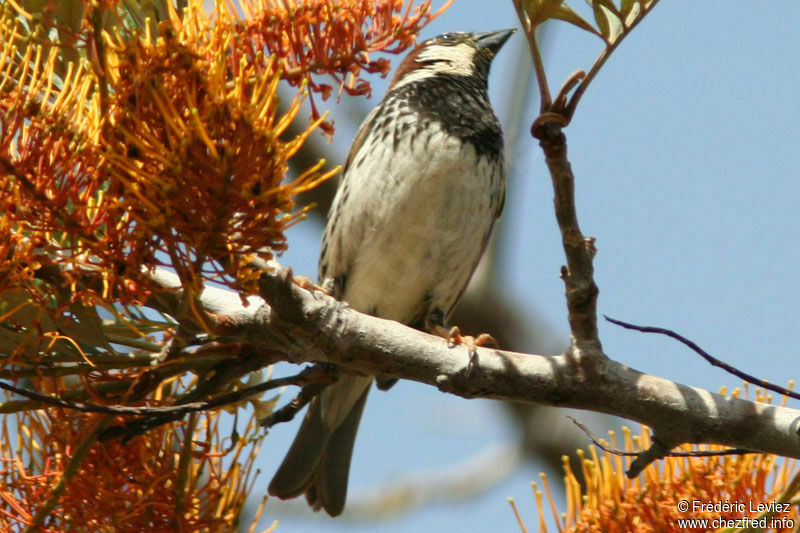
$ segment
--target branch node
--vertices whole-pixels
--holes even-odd
[[[593,260],[597,252],[597,249],[595,245],[596,241],[596,237],[584,237],[584,245]]]
[[[297,323],[302,322],[303,310],[302,302],[296,292],[300,287],[293,282],[293,273],[291,267],[269,271],[263,270],[258,282],[260,296],[270,304],[271,311],[276,317],[280,317],[291,323]]]
[[[674,446],[670,446],[661,441],[657,436],[652,436],[652,444],[650,448],[640,453],[636,459],[631,464],[626,474],[629,479],[637,477],[645,468],[654,462],[665,457]]]
[[[562,128],[568,125],[568,119],[560,113],[551,111],[545,111],[535,119],[531,127],[531,135],[543,142],[547,139],[553,139],[560,133]]]
[[[297,396],[287,404],[260,420],[259,424],[267,430],[277,424],[291,421],[299,411],[303,409],[310,401],[316,397],[327,387],[338,379],[338,372],[334,366],[326,364],[313,366],[310,370],[319,373],[317,377],[319,381],[312,382],[303,386]]]

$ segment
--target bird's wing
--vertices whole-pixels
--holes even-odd
[[[326,280],[333,279],[333,297],[342,298],[346,281],[346,273],[355,250],[345,250],[341,238],[343,230],[349,232],[347,242],[354,243],[361,243],[361,236],[353,233],[365,231],[364,225],[351,225],[345,229],[340,226],[339,215],[342,211],[352,212],[352,206],[346,204],[352,201],[347,185],[348,181],[346,178],[354,160],[362,148],[370,130],[372,129],[375,118],[381,106],[379,105],[371,111],[360,127],[351,146],[331,209],[323,236],[319,265],[319,281],[323,284]]]

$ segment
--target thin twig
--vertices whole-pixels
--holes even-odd
[[[136,380],[133,384],[129,393],[125,399],[128,401],[133,401],[141,399],[145,397],[159,386],[166,378],[163,374],[164,367],[164,363],[170,361],[174,361],[182,352],[188,344],[187,337],[187,333],[184,327],[180,325],[175,329],[173,336],[163,344],[161,351],[157,354],[156,365],[143,372]]]
[[[175,531],[180,531],[180,518],[184,515],[185,509],[185,500],[188,486],[194,473],[192,466],[192,452],[193,436],[197,426],[197,414],[190,414],[179,456],[177,477],[175,485],[175,499],[174,508],[171,518],[171,523]]]
[[[53,407],[60,407],[85,412],[101,413],[115,415],[148,416],[160,416],[167,415],[180,417],[188,413],[218,408],[230,404],[240,402],[250,397],[263,392],[288,385],[304,385],[325,379],[331,379],[315,367],[310,367],[295,375],[283,378],[277,378],[263,383],[224,394],[206,401],[200,401],[177,405],[154,407],[142,407],[103,405],[87,402],[72,402],[19,388],[7,383],[0,381],[0,388]]]
[[[692,341],[671,330],[664,328],[644,326],[639,326],[614,319],[604,315],[605,319],[610,322],[621,327],[645,333],[655,333],[665,335],[675,339],[687,346],[705,359],[712,365],[720,368],[752,384],[782,395],[796,399],[800,399],[800,394],[786,388],[771,383],[744,372],[719,359],[712,356]]]
[[[24,378],[47,377],[58,377],[74,375],[85,375],[90,373],[103,370],[110,371],[130,368],[145,367],[149,367],[155,357],[131,357],[127,359],[121,358],[111,361],[104,360],[93,365],[86,363],[78,363],[48,367],[44,366],[36,367],[30,366],[20,369],[0,369],[0,379],[6,379],[15,380]],[[0,356],[0,362],[5,362],[6,358]]]
[[[321,393],[330,383],[330,381],[319,381],[321,382],[311,383],[303,387],[298,395],[290,402],[258,422],[261,426],[268,429],[280,423],[284,423],[292,420],[298,412],[304,408],[310,401]],[[324,370],[334,370],[329,365]]]
[[[576,90],[569,102],[565,110],[565,116],[570,122],[581,98],[604,64],[618,46],[632,31],[646,16],[655,6],[659,0],[653,0],[651,4],[645,9],[641,13],[633,22],[630,26],[625,27],[625,31],[622,32],[613,43],[607,46],[593,64],[588,73]],[[623,24],[625,22],[620,20]]]
[[[0,403],[0,415],[43,409],[47,407],[47,405],[38,400],[11,400]],[[129,382],[120,380],[100,383],[93,386],[93,393],[103,396],[118,396],[124,394],[131,384]],[[68,401],[75,401],[80,398],[85,398],[89,396],[85,389],[74,389],[64,393],[61,400]]]
[[[643,452],[629,451],[609,447],[591,432],[588,427],[573,417],[567,416],[573,423],[587,435],[592,443],[602,450],[617,455],[622,456],[639,457]],[[753,453],[760,453],[741,448],[731,448],[725,450],[713,451],[709,450],[705,451],[698,450],[694,451],[674,452],[670,452],[664,455],[672,457],[703,457],[733,455],[741,455]]]
[[[557,96],[555,101],[553,103],[553,111],[563,113],[563,110],[566,108],[570,91],[584,79],[586,75],[584,71],[579,69],[571,74],[564,83]]]
[[[534,64],[538,84],[541,98],[540,112],[545,112],[551,107],[552,100],[541,55],[536,38],[536,26],[534,26],[525,11],[520,0],[514,0],[514,5],[519,19],[523,27],[529,46]]]
[[[200,411],[237,403],[256,394],[287,385],[306,386],[313,383],[323,383],[327,384],[334,378],[330,372],[317,366],[312,366],[293,376],[286,378],[277,378],[261,384],[222,395],[207,401],[164,408],[163,414],[141,418],[120,426],[111,427],[100,436],[101,441],[117,438],[121,438],[126,441],[153,428],[178,420],[187,413]]]

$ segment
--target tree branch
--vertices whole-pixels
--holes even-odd
[[[720,368],[731,374],[759,387],[794,399],[800,399],[800,394],[782,386],[776,385],[750,374],[744,372],[721,360],[714,357],[704,350],[694,342],[671,330],[665,328],[645,326],[640,326],[614,319],[604,315],[604,318],[608,321],[623,328],[637,331],[645,333],[658,333],[675,339],[687,346],[702,357],[713,366]]]
[[[628,473],[634,473],[681,443],[713,443],[742,449],[800,458],[800,410],[728,397],[633,370],[604,356],[598,343],[584,342],[575,334],[573,345],[561,355],[548,356],[478,348],[476,364],[465,374],[471,358],[465,346],[448,347],[445,340],[389,320],[362,314],[312,286],[310,291],[294,281],[290,269],[283,269],[276,263],[255,260],[251,266],[260,271],[260,295],[243,298],[231,291],[207,287],[199,298],[213,335],[221,342],[245,342],[253,358],[265,357],[265,361],[273,362],[278,352],[290,363],[323,362],[335,364],[341,372],[401,378],[417,381],[465,398],[487,398],[583,409],[622,417],[648,425],[653,430],[655,446],[641,454]],[[157,270],[152,276],[164,289],[146,304],[171,315],[182,324],[190,324],[194,317],[182,315],[180,280],[175,274]],[[587,317],[578,315],[570,322],[581,327]],[[571,307],[576,293],[568,291]]]
[[[552,180],[555,197],[554,202],[557,221],[562,235],[562,242],[567,260],[567,267],[562,267],[561,276],[565,283],[569,322],[574,346],[586,349],[598,356],[602,356],[602,350],[598,336],[596,307],[599,290],[593,278],[594,239],[584,237],[578,224],[574,194],[574,177],[567,156],[566,138],[563,133],[561,116],[553,112],[547,112],[537,119],[532,128],[532,135],[539,139]]]
[[[259,283],[261,295],[268,304],[255,305],[254,297],[246,309],[237,294],[225,291],[204,293],[200,300],[215,310],[225,308],[229,311],[228,320],[220,321],[227,337],[245,342],[257,349],[284,352],[287,360],[297,363],[322,361],[335,364],[344,372],[410,379],[465,398],[488,398],[583,409],[619,416],[651,426],[660,448],[644,455],[638,465],[681,443],[713,443],[751,450],[800,458],[800,410],[727,397],[639,372],[605,357],[598,357],[597,348],[574,346],[561,355],[547,356],[478,348],[478,362],[467,378],[465,374],[470,358],[465,346],[448,347],[445,340],[393,322],[360,313],[318,290],[311,292],[294,283],[290,272],[273,265],[264,266]]]

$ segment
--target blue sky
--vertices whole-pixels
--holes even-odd
[[[572,124],[565,131],[576,182],[578,211],[583,233],[597,238],[596,279],[600,289],[599,312],[622,320],[674,329],[738,368],[782,385],[799,374],[800,362],[796,352],[800,282],[794,268],[800,261],[800,248],[796,244],[800,167],[800,107],[797,102],[800,3],[788,0],[761,3],[663,0],[616,52],[584,96]],[[491,96],[510,143],[518,148],[508,156],[513,169],[501,233],[506,240],[494,275],[521,306],[541,319],[556,339],[566,342],[568,332],[562,283],[557,274],[564,259],[552,206],[552,189],[539,147],[526,133],[539,108],[535,93],[526,102],[516,131],[507,109],[510,96],[526,89],[512,84],[518,54],[528,54],[523,35],[511,38],[494,64],[490,81]],[[513,440],[513,431],[492,401],[464,401],[419,384],[401,383],[389,393],[372,392],[363,418],[351,471],[350,496],[401,477],[449,467],[487,448]],[[529,483],[539,478],[537,465],[527,465],[505,482],[473,501],[431,507],[395,520],[372,523],[352,523],[316,515],[309,518],[284,514],[268,505],[264,517],[281,520],[278,532],[380,532],[492,530],[518,531],[506,497],[515,496],[530,529],[536,519]],[[609,356],[639,370],[708,389],[740,385],[738,380],[710,366],[673,340],[630,332],[601,322],[601,340]],[[545,62],[553,90],[573,70],[590,67],[600,42],[563,23],[547,29]],[[453,30],[478,31],[519,26],[511,2],[459,1],[424,31],[422,38]],[[315,278],[320,228],[302,222],[290,233],[290,248],[280,261],[301,273]],[[275,428],[260,453],[263,489],[293,437],[297,424]],[[333,148],[344,158],[354,133],[340,118]],[[387,81],[375,79],[370,107],[382,97]],[[559,494],[561,484],[555,480],[551,488]]]

